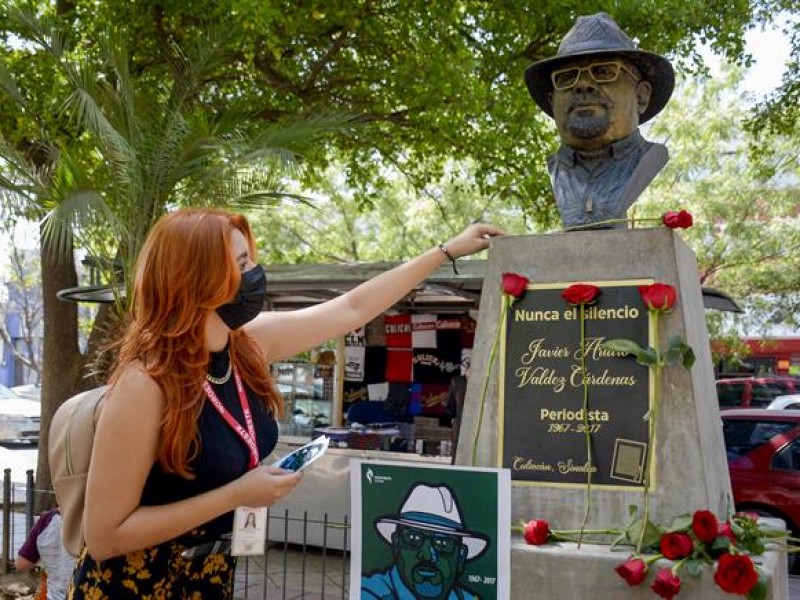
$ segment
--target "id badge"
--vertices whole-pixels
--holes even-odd
[[[266,539],[268,511],[266,507],[257,508],[249,507],[237,507],[234,513],[234,519],[231,548],[231,554],[236,556],[253,555],[260,555],[264,554]]]

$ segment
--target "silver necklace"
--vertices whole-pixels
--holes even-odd
[[[229,362],[227,370],[225,374],[221,377],[215,377],[210,374],[206,374],[206,379],[211,383],[217,385],[221,385],[226,383],[230,378],[232,371],[232,361],[229,356]]]

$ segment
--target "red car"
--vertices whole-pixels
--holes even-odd
[[[727,378],[716,380],[716,386],[720,409],[725,410],[733,408],[762,408],[768,406],[777,396],[800,393],[800,383],[797,378],[790,376],[770,375],[766,376]]]
[[[732,409],[720,412],[723,423],[723,430],[733,493],[736,508],[783,519],[796,538],[800,530],[800,410]]]

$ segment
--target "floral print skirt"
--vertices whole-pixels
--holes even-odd
[[[230,555],[214,554],[185,558],[180,555],[189,546],[175,541],[171,541],[146,549],[96,563],[84,548],[79,556],[67,594],[67,600],[115,600],[134,599],[157,600],[229,600],[233,598],[234,578],[236,558]]]

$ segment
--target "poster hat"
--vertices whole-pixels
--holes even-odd
[[[461,537],[461,541],[467,548],[467,560],[477,557],[485,550],[488,542],[484,534],[468,531],[464,528],[460,510],[450,488],[444,485],[436,486],[429,486],[425,484],[418,484],[411,491],[403,504],[399,515],[387,515],[376,519],[375,528],[388,543],[392,544],[392,535],[399,525],[409,526],[428,531]]]
[[[672,65],[666,58],[657,54],[638,49],[631,39],[607,13],[600,12],[593,15],[578,17],[574,25],[563,39],[555,56],[533,63],[526,69],[525,76],[526,85],[534,101],[552,118],[553,114],[549,98],[554,89],[549,74],[571,60],[596,55],[616,55],[624,57],[635,65],[652,87],[650,102],[640,118],[641,123],[648,121],[662,110],[671,96],[674,87],[675,77]]]

